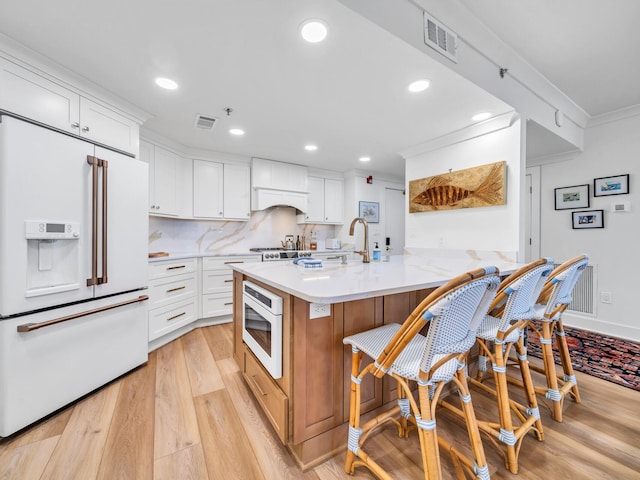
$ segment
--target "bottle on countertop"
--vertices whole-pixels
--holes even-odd
[[[311,233],[310,244],[310,250],[317,250],[317,243],[316,232],[312,231]]]
[[[373,251],[373,256],[372,260],[375,262],[377,262],[381,261],[381,250],[379,249],[378,242],[375,242],[375,245]]]
[[[299,234],[296,239],[296,250],[301,250],[301,245],[300,238]]]

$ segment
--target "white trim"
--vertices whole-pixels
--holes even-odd
[[[611,112],[594,117],[588,122],[587,128],[597,127],[598,126],[613,122],[627,119],[636,116],[640,115],[640,105],[634,105],[629,107],[624,108]]]
[[[476,123],[464,128],[430,140],[415,146],[400,151],[399,153],[404,159],[411,158],[432,151],[440,149],[494,132],[510,127],[520,117],[514,110],[482,122]]]

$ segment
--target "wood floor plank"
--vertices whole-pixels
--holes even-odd
[[[120,384],[120,389],[106,444],[97,478],[106,480],[121,479],[151,480],[153,476],[155,387],[156,379],[156,353],[152,352],[146,365],[140,367],[121,379]]]
[[[154,463],[153,474],[154,480],[176,480],[180,479],[199,480],[209,480],[205,459],[201,443],[183,449],[173,454],[156,459]]]
[[[157,350],[156,377],[155,417],[154,426],[154,454],[155,460],[200,442],[200,435],[191,393],[191,389],[181,339],[177,339]]]
[[[246,431],[253,450],[264,475],[268,479],[276,478],[281,479],[318,479],[317,475],[314,471],[301,472],[289,453],[274,433],[271,426],[255,401],[251,392],[248,388],[234,360],[230,358],[217,362],[222,373],[229,396],[233,399],[233,404],[237,412],[242,428]]]
[[[36,479],[40,478],[59,440],[59,436],[50,436],[41,440],[18,446],[12,449],[8,449],[2,454],[0,454],[0,479],[4,480],[15,479]]]
[[[54,436],[59,437],[63,431],[73,411],[73,405],[72,405],[36,423],[29,428],[23,430],[10,437],[4,438],[0,441],[0,454],[6,450],[15,448],[37,442]]]
[[[229,323],[201,329],[215,360],[221,360],[233,357],[233,324]]]
[[[196,329],[181,338],[184,346],[184,351],[190,382],[193,397],[225,388],[224,383],[210,349],[202,333],[201,329]]]
[[[227,390],[221,390],[194,398],[201,434],[203,449],[206,453],[207,470],[211,479],[261,480],[265,478],[251,448],[249,439],[242,426]]]
[[[79,479],[94,479],[98,471],[120,388],[120,383],[115,381],[100,389],[77,403],[41,478],[42,480]]]

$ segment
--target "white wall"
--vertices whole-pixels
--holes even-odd
[[[507,161],[506,205],[500,206],[412,213],[405,209],[406,227],[406,248],[431,248],[461,250],[497,251],[513,253],[520,250],[520,230],[519,219],[522,207],[520,196],[523,175],[521,147],[521,121],[516,119],[505,128],[451,144],[423,153],[414,154],[406,159],[406,176],[407,192],[409,181],[448,172],[501,161]]]
[[[336,227],[336,236],[341,239],[344,246],[354,245],[356,249],[361,250],[363,243],[363,229],[360,225],[355,227],[354,236],[349,236],[349,228],[352,220],[360,215],[358,211],[360,201],[379,202],[380,223],[369,223],[369,237],[370,249],[373,249],[374,242],[378,242],[380,249],[384,246],[386,222],[385,213],[385,188],[392,188],[403,189],[402,180],[381,176],[371,172],[373,177],[371,185],[365,180],[370,173],[355,171],[345,173],[345,218],[345,225]]]
[[[576,327],[640,341],[640,326],[636,301],[637,290],[637,277],[640,270],[640,254],[638,245],[640,236],[640,217],[638,199],[640,167],[640,109],[636,109],[633,116],[608,120],[599,118],[597,124],[585,130],[584,151],[560,161],[541,164],[541,254],[562,261],[580,253],[589,253],[590,263],[597,268],[596,316],[565,314],[565,323]],[[571,229],[571,214],[569,210],[554,211],[554,188],[590,183],[590,209],[604,209],[605,229],[575,230]],[[605,197],[593,197],[593,182],[594,178],[630,173],[630,194]],[[608,211],[613,201],[631,201],[631,211],[614,213]],[[613,303],[607,304],[600,302],[599,292],[611,292]]]

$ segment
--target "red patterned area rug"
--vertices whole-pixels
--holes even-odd
[[[636,390],[640,392],[640,343],[611,337],[580,329],[571,328],[564,326],[573,366],[575,370]],[[541,358],[540,345],[536,333],[529,329],[529,339],[527,349],[529,355]],[[555,363],[560,364],[560,360],[555,343],[553,343]]]

